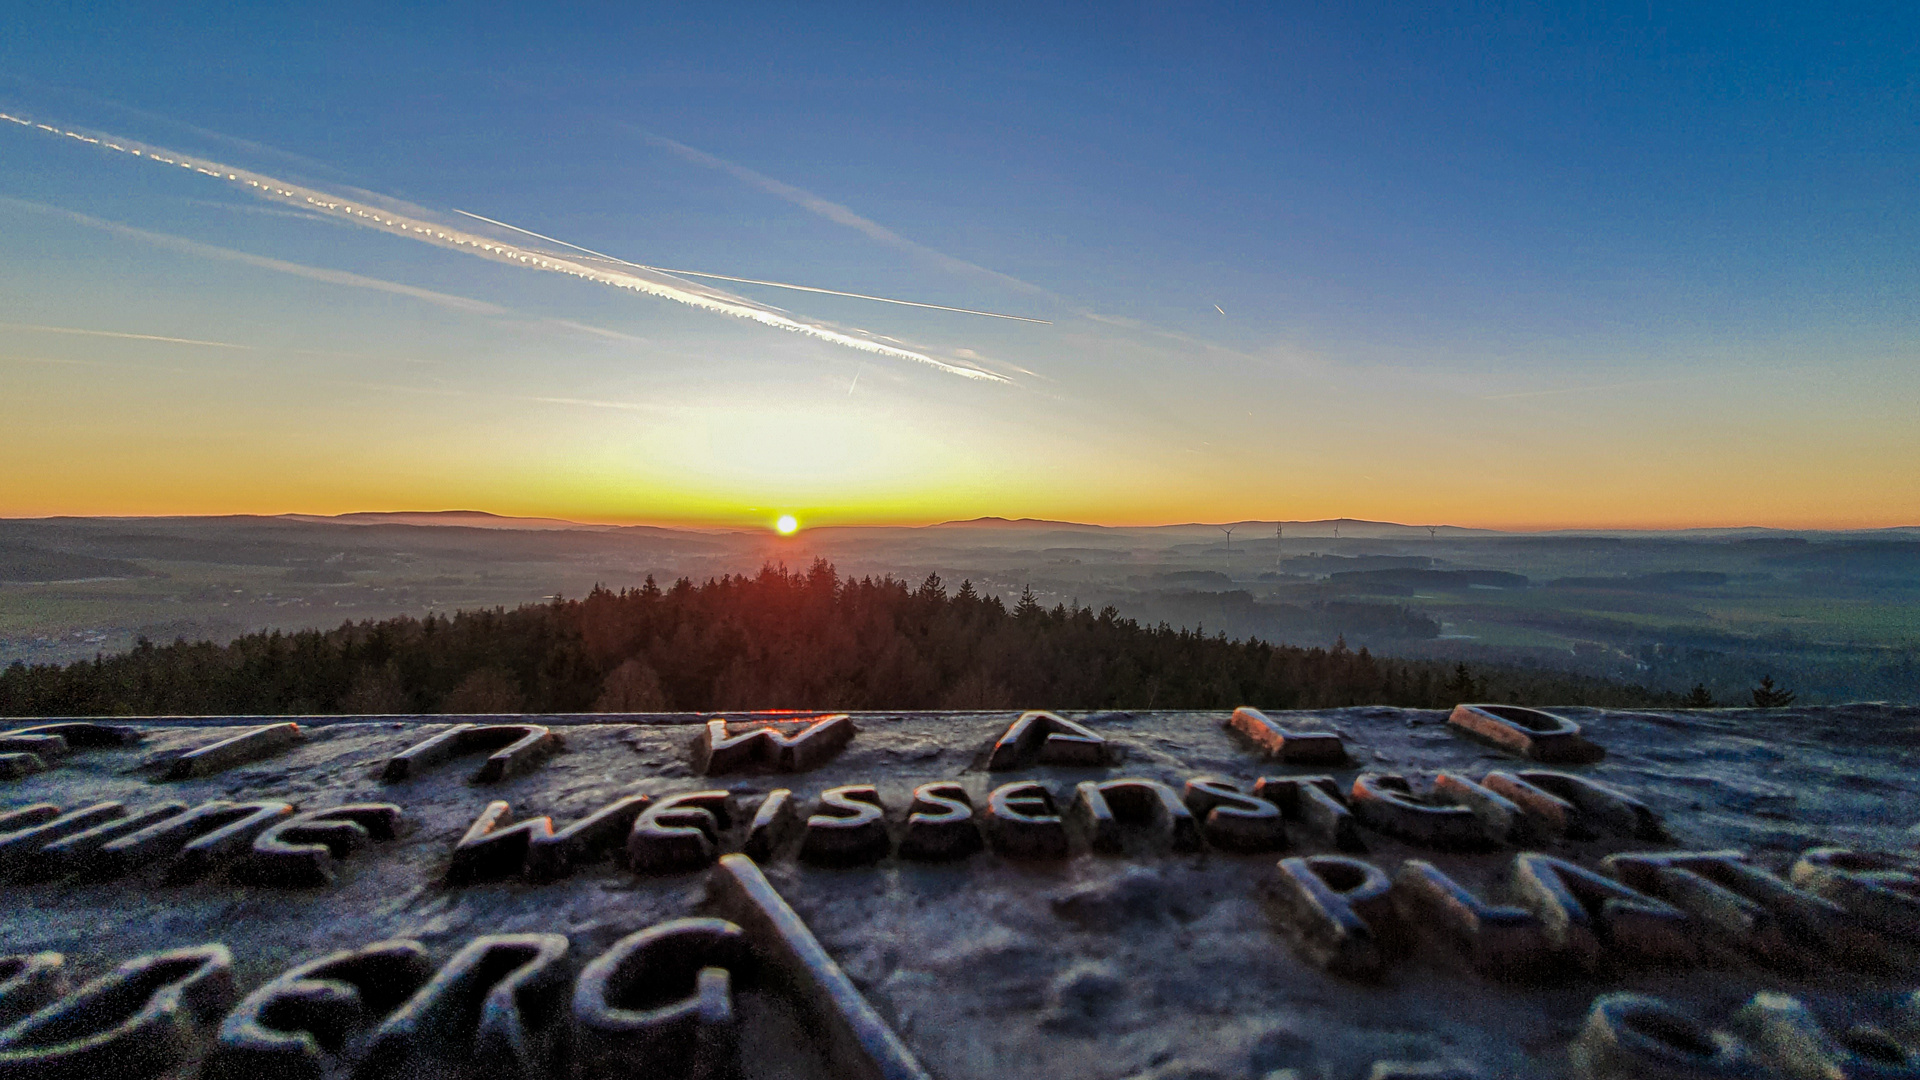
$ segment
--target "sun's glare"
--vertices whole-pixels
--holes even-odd
[[[796,518],[791,515],[781,515],[776,522],[776,530],[782,535],[792,535],[798,530],[799,524]]]

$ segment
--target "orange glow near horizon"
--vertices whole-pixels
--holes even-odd
[[[1738,395],[1587,403],[1563,413],[1462,399],[1409,401],[1344,387],[1327,392],[1324,408],[1252,401],[1239,422],[1203,402],[1168,405],[1166,416],[1129,418],[1112,402],[1051,400],[994,387],[977,403],[918,396],[868,377],[851,397],[844,383],[818,387],[797,378],[731,396],[695,391],[643,401],[645,410],[504,393],[400,394],[386,385],[299,377],[296,394],[238,361],[204,371],[96,362],[101,345],[46,338],[37,347],[73,346],[72,362],[0,362],[10,389],[0,396],[0,458],[9,464],[0,517],[333,514],[457,509],[594,524],[766,530],[784,513],[808,531],[855,526],[918,526],[984,517],[1029,518],[1112,526],[1344,519],[1520,531],[1707,528],[1860,529],[1920,525],[1920,449],[1899,393],[1845,400],[1805,386],[1798,414]]]

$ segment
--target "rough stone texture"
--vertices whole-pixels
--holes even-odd
[[[537,722],[565,734],[565,748],[535,769],[477,789],[466,767],[437,767],[397,786],[378,773],[394,755],[451,726],[446,720],[297,718],[308,738],[266,758],[155,784],[150,762],[263,725],[264,717],[230,722],[117,720],[145,736],[140,744],[86,748],[0,789],[0,815],[44,803],[69,815],[108,802],[123,810],[62,839],[85,853],[164,803],[290,803],[301,813],[361,803],[395,803],[408,825],[333,862],[331,884],[303,889],[245,884],[237,856],[191,880],[167,881],[157,873],[93,882],[33,853],[16,864],[41,868],[0,888],[0,955],[62,952],[76,986],[140,955],[217,940],[231,949],[234,986],[250,992],[304,961],[390,939],[418,940],[438,967],[486,933],[560,933],[570,940],[570,963],[597,957],[626,935],[680,917],[718,914],[707,903],[709,856],[698,867],[639,873],[598,855],[543,881],[525,875],[451,886],[445,879],[455,843],[494,798],[510,801],[518,819],[576,823],[629,795],[655,801],[725,787],[740,803],[714,855],[739,849],[761,799],[777,787],[792,790],[792,809],[805,814],[826,789],[871,783],[897,842],[922,784],[956,783],[990,846],[974,855],[930,863],[891,856],[871,866],[820,867],[797,860],[795,835],[764,866],[764,874],[873,1009],[928,1071],[944,1080],[1022,1075],[1064,1080],[1180,1075],[1261,1079],[1293,1069],[1299,1080],[1364,1080],[1378,1063],[1470,1062],[1485,1077],[1568,1077],[1595,999],[1617,991],[1654,995],[1721,1032],[1758,992],[1791,994],[1839,1039],[1855,1023],[1899,1028],[1899,1003],[1920,984],[1909,957],[1886,957],[1886,967],[1848,967],[1857,953],[1796,946],[1798,927],[1855,942],[1874,925],[1902,926],[1900,862],[1810,861],[1797,879],[1801,855],[1821,846],[1912,855],[1920,815],[1920,710],[1873,706],[1690,714],[1557,709],[1605,748],[1596,764],[1554,767],[1642,802],[1669,836],[1592,803],[1603,818],[1579,830],[1484,851],[1437,851],[1348,820],[1362,858],[1396,881],[1407,859],[1425,861],[1485,909],[1528,907],[1512,885],[1514,858],[1524,849],[1601,873],[1607,855],[1735,851],[1767,879],[1688,862],[1621,871],[1623,884],[1702,918],[1702,955],[1696,962],[1646,963],[1608,949],[1592,972],[1560,967],[1533,979],[1513,980],[1478,970],[1452,931],[1418,929],[1371,983],[1327,974],[1298,951],[1266,899],[1281,857],[1341,854],[1332,834],[1320,835],[1299,805],[1337,809],[1359,772],[1399,773],[1423,790],[1443,771],[1484,783],[1490,772],[1530,776],[1531,764],[1449,731],[1445,712],[1370,708],[1269,716],[1287,729],[1341,735],[1351,762],[1343,768],[1277,763],[1225,728],[1227,712],[1066,715],[1124,752],[1124,765],[1030,765],[990,774],[981,755],[1017,719],[1013,713],[855,715],[859,737],[811,771],[698,777],[687,764],[688,747],[710,717],[485,717],[487,722]],[[1193,777],[1217,777],[1272,803],[1288,818],[1283,853],[1239,853],[1208,842],[1201,851],[1092,852],[1073,828],[1063,857],[1008,859],[996,853],[987,828],[989,793],[1006,782],[1039,781],[1066,810],[1075,784],[1141,776],[1182,792]],[[832,1075],[809,1041],[809,1027],[750,987],[734,1001],[772,1054],[798,1076]],[[1779,929],[1791,962],[1769,961],[1735,945],[1739,915],[1755,913],[1680,878],[1681,872],[1751,900]],[[1815,902],[1867,898],[1870,909],[1827,927]]]

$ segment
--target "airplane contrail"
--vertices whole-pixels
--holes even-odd
[[[193,345],[240,350],[254,350],[255,346],[224,342],[146,334],[9,322],[0,322],[0,328],[37,332],[79,335]]]
[[[481,215],[454,208],[455,213],[540,239],[619,264],[658,273],[705,278],[866,300],[912,307],[968,314],[1043,325],[1052,325],[1051,321],[976,309],[905,300],[811,286],[681,269],[667,268],[638,263],[616,257]]]
[[[1012,381],[996,373],[947,361],[910,349],[887,344],[799,318],[722,290],[665,277],[662,272],[630,264],[631,271],[588,265],[580,260],[492,239],[431,221],[421,209],[379,198],[389,206],[371,206],[367,198],[349,199],[247,170],[114,137],[97,137],[0,112],[1,120],[169,166],[174,166],[249,189],[253,194],[372,229],[501,262],[563,274],[752,321],[863,352],[916,362],[959,377],[1001,383]]]

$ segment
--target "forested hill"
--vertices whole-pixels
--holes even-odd
[[[626,590],[596,589],[582,599],[421,619],[405,617],[343,625],[332,631],[248,634],[227,645],[179,642],[61,666],[12,666],[0,673],[0,715],[396,713],[1031,708],[1081,709],[1312,708],[1368,704],[1437,707],[1477,699],[1539,704],[1647,705],[1672,703],[1643,688],[1520,667],[1465,668],[1434,661],[1384,659],[1343,647],[1306,649],[1140,624],[1109,609],[1043,608],[1028,594],[1011,608],[964,583],[950,596],[936,575],[915,588],[893,578],[840,579],[824,560],[802,574],[771,566],[757,574]]]

